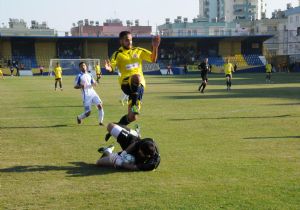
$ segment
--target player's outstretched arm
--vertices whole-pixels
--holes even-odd
[[[158,48],[160,44],[161,40],[161,39],[159,35],[157,35],[153,37],[152,42],[152,53],[151,58],[152,62],[156,62],[158,54]]]
[[[112,66],[109,60],[107,58],[105,61],[105,69],[110,72],[112,72],[113,71]]]

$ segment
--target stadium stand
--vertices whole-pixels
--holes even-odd
[[[35,45],[36,58],[38,66],[35,67],[37,67],[41,65],[47,67],[49,64],[50,59],[55,58],[56,56],[56,50],[55,45],[54,45],[49,42],[36,42]]]
[[[261,44],[255,45],[259,47],[252,50],[252,42],[259,43],[269,37],[260,37],[256,39],[237,40],[228,36],[225,40],[221,37],[213,38],[209,37],[183,38],[175,37],[177,38],[164,38],[159,49],[158,64],[154,64],[144,63],[144,71],[148,73],[153,72],[158,72],[158,69],[165,69],[170,63],[173,68],[183,68],[184,65],[188,65],[191,70],[199,73],[197,66],[207,56],[214,72],[222,72],[223,66],[226,58],[230,58],[230,62],[238,66],[238,71],[257,67],[265,65],[264,58],[262,54]],[[110,57],[114,51],[119,48],[119,43],[117,38],[89,38],[67,37],[58,38],[30,37],[8,37],[0,39],[0,61],[3,67],[7,67],[7,60],[16,60],[19,64],[23,63],[27,69],[32,69],[34,74],[39,74],[39,66],[44,66],[44,74],[48,73],[50,59],[82,59],[80,58],[100,59],[102,68],[104,65],[104,60]],[[135,45],[147,49],[151,49],[151,37],[141,38],[135,37]]]
[[[248,65],[252,66],[256,66],[263,65],[263,64],[260,58],[258,57],[262,55],[254,54],[250,54],[248,55],[244,55],[244,57],[246,61],[248,64]]]

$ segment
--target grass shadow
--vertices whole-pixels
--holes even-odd
[[[198,120],[216,120],[233,119],[263,119],[274,118],[278,118],[291,117],[291,115],[279,115],[275,116],[245,116],[229,117],[224,117],[208,118],[203,117],[195,118],[189,118],[181,119],[177,118],[173,119],[169,119],[169,121],[181,121]]]
[[[35,129],[52,128],[58,128],[71,127],[75,127],[75,126],[77,127],[78,125],[69,125],[63,124],[59,124],[57,125],[41,126],[33,126],[35,125],[31,126],[0,126],[0,130],[3,129]],[[80,125],[81,127],[84,126],[84,127],[89,126],[100,126],[98,125]]]
[[[270,104],[268,105],[277,106],[296,106],[300,105],[300,103],[279,103],[277,104]]]
[[[192,100],[197,99],[201,100],[210,99],[239,98],[274,98],[295,99],[300,99],[299,92],[299,88],[295,87],[277,87],[275,88],[270,88],[240,89],[234,89],[230,91],[229,92],[224,89],[223,91],[219,89],[217,90],[209,90],[209,88],[205,94],[201,94],[197,91],[196,90],[194,94],[184,95],[178,95],[178,93],[172,93],[177,95],[161,96],[161,97],[178,100]]]
[[[68,177],[82,177],[87,176],[104,175],[119,172],[130,172],[127,170],[118,170],[114,168],[109,168],[99,167],[94,164],[91,164],[83,162],[70,162],[68,163],[73,165],[71,166],[57,166],[43,165],[21,166],[16,166],[8,168],[4,168],[0,169],[1,174],[2,173],[25,173],[40,172],[61,171],[65,171]]]
[[[266,84],[265,79],[265,74],[263,73],[254,74],[252,73],[239,73],[235,74],[234,72],[233,77],[233,84],[236,85],[259,85]],[[290,74],[280,73],[278,74],[273,74],[272,76],[272,80],[274,84],[287,83],[297,83],[299,82],[298,78],[298,74]],[[200,74],[201,73],[193,75],[189,75],[189,77],[183,77],[177,76],[175,79],[176,82],[180,83],[189,84],[187,83],[195,84],[199,84],[201,80],[201,78]],[[225,86],[225,75],[223,74],[218,74],[212,73],[208,75],[208,83],[212,85],[218,85]]]
[[[51,106],[34,106],[18,107],[19,108],[20,108],[37,109],[35,108],[39,109],[43,109],[54,108],[69,108],[73,107],[71,108],[78,107],[82,107],[82,105],[55,105]]]
[[[297,139],[299,138],[300,140],[300,136],[274,136],[272,137],[250,137],[244,138],[242,139],[252,140],[267,139],[280,139],[284,138],[293,139]]]
[[[43,126],[1,126],[0,129],[24,129],[31,128],[29,129],[34,128],[57,128],[64,127],[68,127],[68,125],[67,125],[63,124],[65,125],[59,125]]]

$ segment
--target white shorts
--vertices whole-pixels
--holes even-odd
[[[97,95],[92,95],[94,96],[87,97],[86,96],[84,101],[83,102],[83,106],[84,104],[85,111],[89,111],[91,110],[91,106],[93,105],[97,105],[102,104],[102,102],[99,96]]]

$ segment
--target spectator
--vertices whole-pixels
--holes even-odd
[[[44,66],[42,65],[39,66],[40,74],[42,76],[43,76]]]
[[[167,75],[170,75],[171,73],[171,64],[169,62],[169,65],[167,67]]]
[[[13,76],[14,69],[13,65],[10,65],[10,68],[11,76]]]
[[[187,74],[188,72],[188,68],[186,63],[184,66],[184,73]]]

